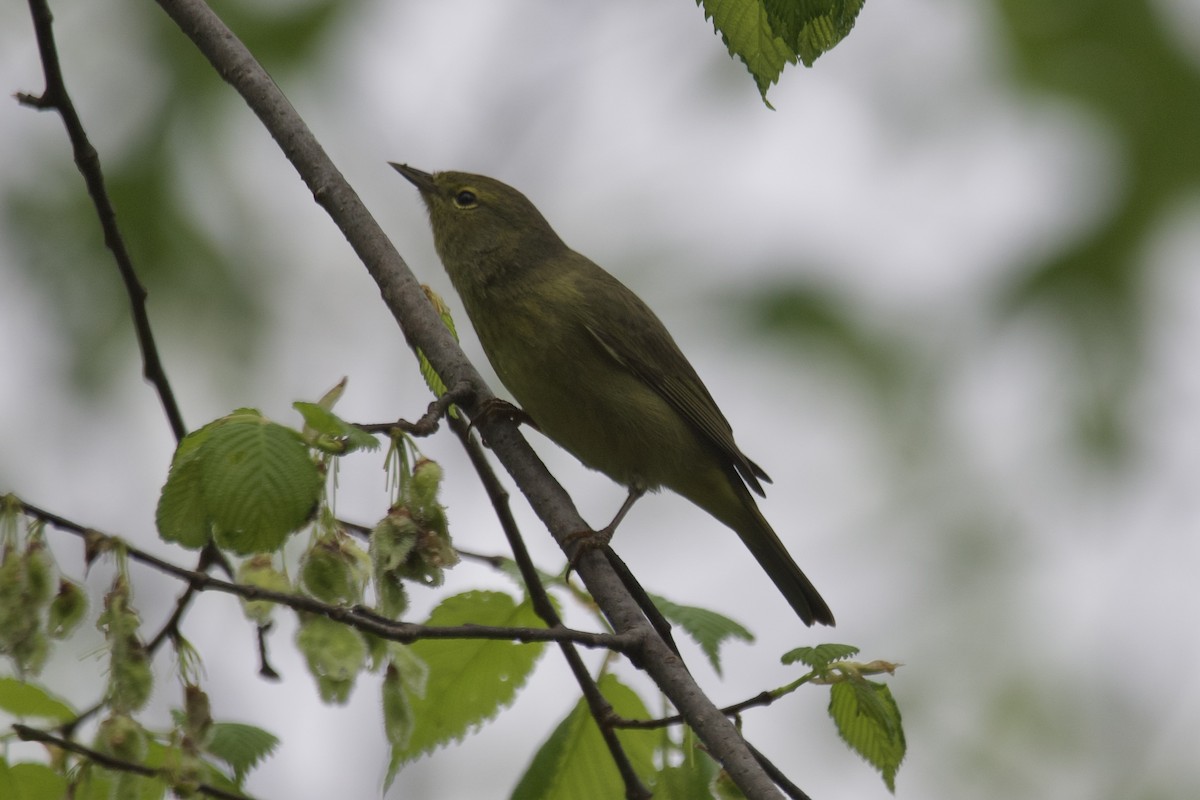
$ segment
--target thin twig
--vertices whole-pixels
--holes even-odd
[[[474,396],[470,384],[462,383],[441,395],[429,405],[425,414],[415,423],[401,419],[393,422],[356,424],[357,427],[368,433],[392,435],[397,430],[418,437],[430,436],[439,429],[441,419],[452,405],[460,404]]]
[[[140,775],[144,777],[160,779],[170,786],[174,778],[170,771],[124,760],[79,744],[71,740],[60,737],[43,730],[20,724],[13,724],[12,728],[21,740],[40,742],[83,757],[105,768]],[[198,793],[222,800],[251,800],[248,796],[232,792],[204,783],[196,783],[193,788]]]
[[[617,727],[631,729],[656,729],[681,724],[687,721],[680,715],[676,715],[644,720],[622,718],[612,723]],[[731,718],[739,716],[741,712],[753,707],[768,706],[780,698],[765,690],[754,697],[720,709],[722,713]]]
[[[111,252],[129,299],[134,329],[143,361],[143,375],[155,388],[176,441],[181,441],[187,432],[181,413],[159,354],[149,319],[147,304],[147,292],[138,277],[117,221],[115,209],[108,194],[98,153],[91,143],[67,89],[59,60],[51,13],[45,0],[29,0],[45,81],[45,89],[39,97],[24,92],[17,95],[18,103],[40,110],[56,110],[61,116],[73,151],[75,163],[83,177],[103,232],[105,244]],[[190,587],[177,599],[174,612],[147,647],[152,655],[164,642],[178,634],[178,625],[194,595]],[[206,551],[202,556],[198,569],[206,568],[205,558],[212,558],[213,554]]]
[[[462,443],[491,501],[528,591],[535,611],[550,628],[562,627],[562,622],[541,581],[510,508],[508,494],[487,459],[479,442],[471,436],[471,426],[459,418],[450,418],[450,426]],[[651,793],[641,781],[626,753],[610,722],[618,716],[593,679],[576,648],[570,642],[560,641],[559,647],[581,690],[626,788],[626,797],[632,800],[651,797]]]
[[[218,591],[250,600],[267,600],[303,612],[317,614],[384,639],[405,643],[426,639],[481,639],[532,642],[569,641],[585,646],[622,651],[636,644],[631,636],[611,633],[596,633],[561,627],[550,629],[475,625],[451,626],[428,626],[390,620],[360,606],[349,607],[329,604],[306,596],[221,580],[206,573],[181,567],[138,548],[119,538],[105,534],[22,501],[18,501],[24,513],[85,539],[94,552],[122,551],[129,558],[186,581],[198,591]]]
[[[379,287],[382,296],[409,343],[420,348],[434,369],[451,385],[466,382],[473,387],[473,399],[465,409],[469,414],[493,395],[446,328],[414,275],[273,79],[238,38],[202,0],[156,0],[223,78],[233,86],[266,128],[323,209],[337,225]],[[642,667],[688,720],[690,726],[746,796],[754,800],[779,797],[778,789],[758,764],[739,731],[720,712],[648,624],[605,558],[594,552],[581,557],[575,568],[615,630],[630,637],[628,645],[636,648]],[[499,420],[483,426],[493,451],[565,551],[571,534],[586,527],[566,492],[551,476],[511,421]]]
[[[100,221],[106,245],[113,255],[130,301],[135,331],[143,361],[143,375],[156,389],[176,441],[182,440],[187,431],[157,349],[150,323],[146,304],[147,292],[139,280],[116,220],[116,213],[107,192],[98,154],[89,139],[65,86],[52,27],[52,15],[45,0],[29,0],[46,83],[45,91],[39,96],[23,93],[16,96],[19,103],[40,110],[56,110],[62,118],[74,153],[74,160],[83,177]]]

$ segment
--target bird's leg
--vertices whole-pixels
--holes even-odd
[[[641,486],[636,485],[629,488],[629,494],[613,519],[606,527],[596,534],[605,536],[605,545],[611,539],[616,529],[633,506],[646,492],[646,488]]]
[[[566,537],[567,542],[572,548],[567,571],[568,576],[573,571],[580,557],[589,550],[600,549],[608,546],[618,526],[633,506],[647,491],[644,487],[635,485],[629,488],[629,494],[613,519],[608,525],[598,531],[588,530],[574,532]]]

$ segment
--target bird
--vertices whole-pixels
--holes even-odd
[[[633,291],[588,258],[569,248],[525,194],[487,176],[455,171],[428,173],[402,163],[388,163],[417,188],[429,215],[435,247],[496,374],[538,430],[586,465],[627,488],[630,496],[605,531],[608,535],[641,494],[666,488],[686,498],[734,531],[804,623],[836,624],[831,610],[762,514],[752,493],[763,496],[767,473],[738,448],[729,422],[663,323]]]

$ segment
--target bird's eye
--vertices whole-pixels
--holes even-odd
[[[468,189],[460,190],[455,196],[454,199],[455,204],[461,208],[471,208],[478,205],[476,193]]]

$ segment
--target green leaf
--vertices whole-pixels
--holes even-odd
[[[767,13],[760,0],[697,0],[698,5],[702,7],[706,18],[710,19],[731,54],[743,62],[751,74],[765,102],[767,90],[775,83],[787,64],[795,63],[796,55],[792,48],[772,30]]]
[[[197,549],[204,547],[211,539],[211,522],[205,508],[202,489],[203,464],[193,456],[179,457],[185,445],[181,444],[160,496],[156,511],[156,524],[161,537],[166,541],[174,542],[188,548]]]
[[[271,422],[252,409],[241,409],[212,423],[185,438],[177,450],[155,516],[162,538],[196,549],[206,544],[214,533],[219,544],[242,554],[273,551],[308,520],[318,500],[323,478],[295,431]]]
[[[866,0],[764,0],[764,5],[772,29],[795,50],[806,67],[810,67],[817,58],[840,42],[851,30]]]
[[[413,714],[410,697],[423,693],[423,686],[420,692],[413,692],[406,683],[402,671],[394,664],[389,664],[386,670],[381,691],[385,735],[392,746],[398,748],[407,747],[413,728]]]
[[[749,642],[754,641],[754,636],[750,631],[736,621],[710,610],[692,606],[679,605],[656,595],[651,595],[651,600],[664,616],[684,629],[700,646],[718,675],[722,674],[718,653],[725,640],[738,639]]]
[[[843,740],[880,772],[889,790],[895,793],[895,776],[907,750],[899,710],[887,685],[858,678],[852,678],[832,684],[829,712]]]
[[[776,82],[785,67],[796,62],[797,56],[807,66],[811,67],[816,58],[833,47],[849,33],[865,0],[696,0],[711,21],[732,55],[740,59],[750,72],[765,102],[767,90]]]
[[[213,523],[217,543],[238,553],[269,552],[278,549],[290,534],[305,524],[317,504],[322,484],[321,475],[295,431],[264,419],[222,425],[205,446],[202,486],[204,503]]]
[[[718,765],[705,751],[703,745],[690,727],[684,726],[680,742],[670,735],[665,738],[665,745],[661,743],[659,753],[656,759],[657,763],[662,764],[653,784],[654,800],[714,800],[717,796],[717,780],[723,774]]]
[[[258,727],[237,723],[219,722],[213,724],[207,746],[205,748],[206,752],[229,765],[233,771],[235,783],[240,786],[246,774],[274,751],[280,743],[278,737]]]
[[[416,347],[415,352],[419,362],[419,370],[427,385],[436,397],[440,397],[447,392],[447,387],[421,349]],[[423,284],[422,288],[444,324],[450,332],[454,339],[458,342],[458,334],[449,308],[441,297],[428,286]],[[450,414],[456,414],[455,410],[451,408]]]
[[[855,655],[859,652],[859,648],[850,645],[830,643],[826,643],[811,647],[799,647],[785,653],[781,658],[782,663],[789,664],[800,662],[819,672],[825,671],[830,663],[848,658]]]
[[[74,795],[74,800],[111,800],[115,797],[124,800],[162,800],[167,794],[167,783],[160,778],[149,778],[135,774],[106,770],[94,764],[89,764],[81,770],[81,778]],[[147,756],[141,763],[145,766],[153,768],[161,768],[166,764],[168,748],[152,739],[147,742]]]
[[[543,644],[523,644],[504,641],[468,640],[421,640],[411,646],[412,654],[422,660],[428,668],[424,696],[410,696],[413,724],[407,745],[393,748],[387,780],[388,785],[402,764],[440,746],[459,740],[511,704],[529,676],[543,648]],[[542,627],[541,622],[527,601],[517,605],[509,595],[497,592],[473,591],[449,597],[435,608],[426,624],[433,626],[453,626],[467,624],[519,627]]]
[[[26,718],[31,717],[47,719],[57,722],[67,722],[77,717],[77,712],[64,700],[38,685],[9,677],[2,677],[0,681],[0,709],[18,718]]]
[[[666,767],[660,771],[654,785],[654,800],[713,800],[711,785],[716,776],[717,770],[711,766],[707,770],[702,767],[704,762],[697,758],[694,762]],[[712,759],[705,759],[709,765],[713,765]]]
[[[67,795],[67,782],[63,776],[49,767],[36,763],[17,763],[10,766],[0,756],[0,796],[6,800],[60,800]]]
[[[313,445],[336,455],[341,455],[360,450],[378,450],[379,442],[375,436],[343,420],[329,409],[320,404],[299,401],[293,403],[293,408],[299,412],[305,420],[306,434],[311,435]]]
[[[540,748],[512,794],[513,800],[605,800],[625,796],[624,784],[585,701],[581,699]],[[618,730],[617,735],[637,774],[648,781],[654,772],[654,755],[660,732],[648,731]],[[648,713],[639,696],[610,673],[597,681],[601,692],[619,715],[629,718],[648,718]]]
[[[293,408],[300,413],[304,420],[306,427],[311,429],[315,433],[333,437],[344,435],[347,431],[348,425],[329,409],[316,403],[297,401],[292,404]]]

